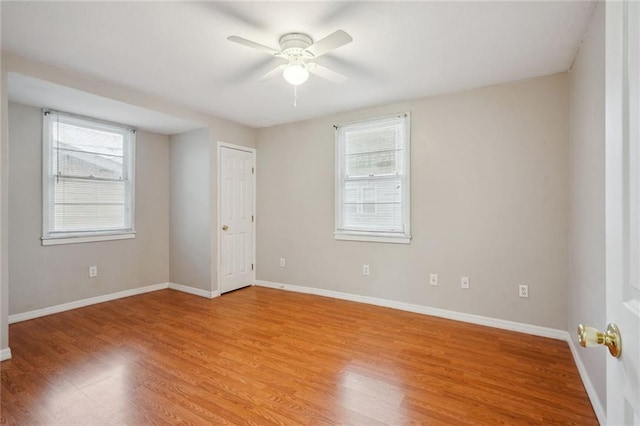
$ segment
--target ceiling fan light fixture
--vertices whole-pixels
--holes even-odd
[[[284,69],[283,74],[284,79],[290,84],[296,86],[301,84],[305,82],[309,77],[309,73],[305,66],[301,64],[290,64]]]

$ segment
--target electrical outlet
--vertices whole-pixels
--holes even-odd
[[[370,275],[370,265],[364,264],[362,267],[362,274],[367,276]]]
[[[280,258],[280,267],[284,267],[283,268],[287,265],[286,264],[285,258]]]
[[[528,285],[519,285],[519,297],[524,298],[528,298]]]
[[[434,286],[438,286],[438,275],[436,274],[430,274],[430,282],[429,280],[430,285]]]
[[[469,289],[470,285],[470,282],[469,277],[461,277],[461,288],[465,289]]]
[[[92,278],[97,277],[98,273],[97,266],[90,266],[89,269],[89,277]]]

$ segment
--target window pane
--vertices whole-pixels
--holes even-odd
[[[402,232],[403,230],[401,218],[402,214],[402,208],[401,203],[394,203],[392,204],[377,204],[375,213],[360,213],[350,214],[354,209],[355,205],[344,205],[344,221],[343,230],[365,231],[378,232]]]
[[[397,117],[382,122],[364,123],[351,126],[344,130],[346,172],[346,176],[368,176],[398,174],[403,173],[404,157],[404,128],[401,121]]]
[[[52,133],[53,137],[52,154],[53,173],[57,175],[78,176],[91,176],[103,178],[122,179],[123,174],[124,139],[122,129],[115,132],[110,132],[89,127],[82,127],[76,124],[71,124],[61,121],[53,123]],[[79,120],[70,118],[69,121],[76,122]]]
[[[396,123],[378,128],[361,128],[364,126],[354,126],[354,128],[346,131],[345,135],[347,143],[346,150],[347,155],[380,151],[384,151],[397,149],[398,129]]]
[[[54,187],[55,196],[53,202],[57,204],[68,203],[83,203],[106,204],[124,204],[125,186],[124,182],[118,181],[101,181],[63,178],[55,178]]]
[[[345,181],[345,197],[343,205],[343,228],[348,229],[379,231],[402,231],[402,178],[397,176],[392,178],[376,178]]]
[[[99,126],[103,129],[98,128],[99,125],[87,122],[78,118],[60,116],[59,120],[53,123],[52,130],[53,140],[55,149],[55,142],[60,142],[76,150],[110,155],[123,156],[123,133],[124,129],[114,129],[114,131],[109,131],[107,126]]]
[[[91,153],[80,152],[66,148],[62,148],[66,144],[59,144],[61,148],[53,150],[53,164],[54,174],[69,176],[94,177],[112,179],[123,179],[123,158]],[[56,169],[59,173],[55,173]]]
[[[377,203],[398,202],[402,202],[402,177],[391,177],[389,178],[375,178],[352,180],[345,180],[345,197],[344,202],[347,204],[352,203],[373,202]]]
[[[397,150],[383,151],[377,152],[352,154],[347,156],[347,176],[370,176],[396,174],[402,172],[403,157],[403,153]]]
[[[363,213],[366,214],[376,214],[377,192],[377,187],[363,187],[362,190]]]
[[[119,229],[123,229],[125,225],[125,210],[123,205],[88,205],[80,204],[64,205],[56,204],[54,207],[54,232],[69,231],[89,231]]]
[[[97,181],[59,178],[54,185],[55,190],[54,205],[54,217],[53,232],[110,229],[123,229],[125,225],[125,210],[124,197],[125,189],[124,182]]]

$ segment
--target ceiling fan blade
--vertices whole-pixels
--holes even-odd
[[[353,41],[352,37],[343,30],[338,30],[333,33],[315,43],[307,48],[306,51],[312,54],[314,57],[318,57],[327,53],[330,51],[340,47]]]
[[[281,55],[281,52],[272,48],[263,45],[237,36],[231,36],[227,38],[230,41],[252,48],[263,51],[267,53],[272,55],[277,56]]]
[[[288,65],[286,64],[282,64],[267,73],[258,79],[258,81],[264,81],[272,78],[276,76],[281,73],[283,69]]]
[[[340,84],[348,80],[348,77],[324,67],[314,63],[308,63],[307,66],[308,71],[313,74],[317,76],[327,80],[333,83]]]

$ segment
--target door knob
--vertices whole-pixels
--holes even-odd
[[[610,323],[607,328],[606,332],[603,332],[595,328],[581,324],[578,327],[578,336],[580,345],[584,347],[591,347],[601,345],[607,346],[611,355],[617,358],[621,356],[621,337],[620,332],[616,324]]]
[[[226,231],[230,228],[226,225],[223,225],[222,228],[223,231]]]

